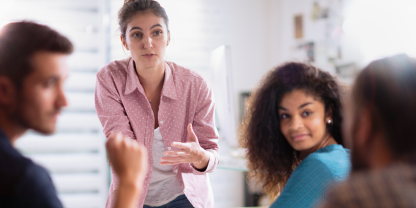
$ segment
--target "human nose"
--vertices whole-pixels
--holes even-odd
[[[301,128],[302,126],[303,128],[303,124],[302,119],[300,116],[294,116],[293,118],[290,126],[291,130],[297,130]]]
[[[67,98],[66,98],[63,87],[61,86],[58,91],[57,102],[57,107],[59,108],[68,106]]]
[[[152,44],[152,38],[149,36],[145,36],[143,39],[144,42],[143,45],[145,49],[148,49],[153,47]]]

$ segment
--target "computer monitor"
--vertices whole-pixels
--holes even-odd
[[[230,146],[238,146],[237,132],[236,119],[235,109],[234,92],[232,71],[231,64],[231,56],[230,47],[224,45],[217,48],[211,52],[210,71],[211,72],[212,86],[214,94],[216,106],[216,117],[217,125],[219,132],[220,139],[226,139]]]

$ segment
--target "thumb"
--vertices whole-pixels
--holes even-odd
[[[187,127],[189,138],[188,137],[188,142],[198,142],[198,139],[195,134],[193,130],[192,125],[190,122]]]
[[[106,146],[107,150],[114,146],[114,141],[117,134],[116,132],[110,132],[107,136]]]

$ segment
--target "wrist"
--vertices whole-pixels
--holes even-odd
[[[120,178],[119,185],[119,186],[115,192],[115,207],[132,207],[136,205],[140,197],[142,191],[142,187],[140,184],[132,182],[132,181]]]
[[[144,176],[138,175],[140,176],[135,175],[127,176],[129,175],[125,175],[123,176],[119,176],[120,187],[122,185],[128,188],[129,189],[134,189],[141,188],[143,186]]]
[[[207,156],[206,150],[202,149],[200,153],[200,158],[198,162],[201,163],[203,160],[204,162],[204,160]]]
[[[119,187],[123,187],[125,189],[132,190],[136,190],[140,189],[141,186],[138,180],[134,181],[136,180],[134,180],[124,178],[120,178],[119,183]]]
[[[199,170],[204,170],[208,166],[209,158],[210,158],[209,154],[206,150],[202,150],[201,155],[199,159],[193,163],[194,167]]]

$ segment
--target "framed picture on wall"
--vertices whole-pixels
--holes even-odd
[[[296,15],[294,18],[295,39],[299,39],[303,38],[303,15],[299,14],[301,15]]]
[[[241,92],[240,95],[240,103],[239,101],[240,105],[239,107],[240,109],[240,122],[242,121],[244,114],[245,111],[247,106],[246,105],[247,102],[250,97],[251,93],[252,92]]]

